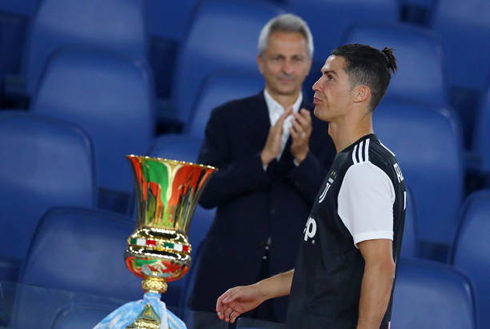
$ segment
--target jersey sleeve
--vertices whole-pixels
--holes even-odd
[[[362,163],[353,165],[347,170],[338,195],[338,213],[341,219],[351,234],[353,238],[355,246],[359,243],[363,241],[375,239],[388,239],[393,240],[393,206],[395,199],[395,193],[393,185],[387,174],[381,169],[370,162],[364,162]]]

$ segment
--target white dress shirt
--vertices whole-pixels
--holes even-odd
[[[265,99],[268,109],[271,125],[271,127],[276,124],[280,117],[285,111],[284,107],[271,97],[265,88],[264,90],[264,95]],[[277,158],[278,161],[281,157],[290,134],[289,130],[292,125],[291,120],[294,118],[292,114],[284,120],[281,142],[281,150]],[[303,100],[302,91],[293,105],[293,112],[298,113]]]

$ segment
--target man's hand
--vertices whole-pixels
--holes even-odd
[[[281,273],[269,278],[260,281],[252,285],[235,287],[228,290],[217,299],[216,310],[219,318],[228,322],[234,323],[237,318],[242,314],[255,308],[268,299],[289,295],[290,293],[294,273],[294,269],[287,272]]]
[[[287,108],[278,120],[275,125],[270,128],[268,136],[264,148],[261,153],[261,158],[263,166],[266,166],[278,156],[281,150],[281,141],[284,121],[292,112],[292,106]]]
[[[295,160],[298,164],[302,162],[306,157],[309,151],[309,140],[311,135],[312,129],[312,125],[311,116],[309,111],[305,109],[301,109],[298,113],[293,113],[294,117],[292,120],[292,125],[290,131],[292,137],[291,154],[294,156]]]
[[[257,284],[252,285],[235,287],[228,290],[217,299],[216,310],[219,318],[228,322],[234,323],[235,321],[240,315],[253,309],[260,305],[267,298],[261,293]]]

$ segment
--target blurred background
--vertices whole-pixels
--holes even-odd
[[[291,12],[301,16],[311,27],[315,46],[313,69],[304,84],[304,96],[312,100],[311,88],[331,50],[346,43],[364,43],[378,48],[393,47],[400,71],[393,78],[387,94],[374,114],[375,132],[398,157],[409,191],[406,226],[392,321],[395,328],[488,328],[490,303],[490,83],[490,0],[99,0],[0,0],[0,282],[0,327],[73,328],[91,327],[121,301],[142,298],[138,280],[125,267],[122,256],[127,238],[134,228],[135,215],[132,174],[124,155],[133,153],[190,161],[196,160],[210,111],[226,101],[255,94],[265,86],[256,66],[258,34],[265,23],[277,14]],[[196,265],[186,277],[170,285],[163,299],[179,316],[186,317],[186,303],[193,280],[193,269],[198,265],[199,246],[213,220],[214,211],[197,208],[190,235]]]

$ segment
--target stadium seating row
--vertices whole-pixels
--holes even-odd
[[[103,6],[88,1],[34,0],[25,2],[23,11],[16,5],[2,5],[12,12],[32,12],[21,67],[27,94],[32,97],[47,59],[52,52],[65,46],[82,45],[110,49],[141,60],[150,60],[153,67],[158,66],[157,85],[161,87],[160,79],[174,77],[171,104],[159,110],[160,120],[177,120],[186,125],[191,115],[195,98],[203,82],[211,73],[231,69],[255,70],[255,53],[258,31],[269,18],[276,14],[287,11],[297,13],[308,20],[316,40],[315,62],[322,63],[331,49],[345,42],[361,41],[382,45],[391,44],[404,59],[398,79],[399,89],[404,97],[455,106],[461,117],[468,147],[471,140],[471,129],[473,125],[473,103],[465,102],[465,96],[482,94],[490,71],[488,57],[490,28],[486,18],[490,10],[490,6],[485,0],[471,0],[463,3],[453,0],[430,1],[411,0],[397,1],[393,0],[359,1],[310,0],[266,1],[243,0],[227,1],[219,0],[164,2],[152,0],[140,1],[106,0]],[[408,5],[434,7],[429,26],[406,31],[408,24],[399,25],[400,7]],[[157,35],[177,44],[171,55],[162,53],[163,58],[175,58],[175,70],[171,62],[164,66],[157,62],[156,55],[149,54],[149,38]],[[475,65],[461,65],[461,57]],[[369,27],[365,29],[350,31],[354,26]],[[377,25],[378,29],[370,29],[371,24]],[[234,42],[238,34],[241,42]]]
[[[480,237],[490,229],[483,219],[489,215],[487,192],[475,193],[463,206],[466,167],[464,146],[475,154],[477,161],[472,170],[490,178],[490,82],[488,52],[489,23],[481,19],[490,8],[484,0],[471,0],[460,6],[460,1],[440,0],[431,22],[432,30],[398,24],[399,3],[390,0],[362,1],[357,11],[344,2],[330,0],[274,2],[210,0],[165,2],[169,20],[160,20],[165,25],[175,21],[174,6],[186,7],[185,27],[168,31],[168,38],[178,40],[179,48],[175,70],[166,65],[164,73],[174,77],[173,105],[158,113],[160,120],[183,122],[183,134],[163,136],[154,141],[156,123],[154,78],[148,64],[148,35],[142,1],[110,1],[40,0],[30,22],[28,38],[21,67],[31,102],[28,113],[0,112],[0,219],[4,229],[0,233],[0,279],[15,281],[19,276],[22,283],[111,295],[118,287],[107,282],[107,291],[95,283],[96,277],[60,279],[80,263],[95,268],[102,267],[104,254],[96,255],[94,250],[75,251],[82,260],[77,265],[66,258],[48,271],[47,261],[69,256],[70,242],[60,238],[61,247],[45,243],[55,235],[83,234],[76,239],[95,245],[113,241],[93,232],[120,229],[118,247],[107,247],[114,252],[119,248],[121,264],[111,263],[106,266],[132,277],[122,264],[123,242],[135,223],[124,216],[94,210],[98,207],[120,211],[131,217],[132,183],[129,167],[123,157],[130,152],[191,161],[196,159],[209,113],[214,107],[232,99],[253,94],[263,89],[263,79],[256,71],[256,47],[258,31],[270,17],[287,10],[298,13],[309,21],[315,37],[317,68],[331,48],[340,43],[361,42],[380,47],[390,45],[396,50],[400,71],[394,78],[388,95],[375,112],[375,129],[382,141],[398,156],[410,190],[403,253],[404,258],[429,258],[447,261],[452,265],[430,265],[417,259],[405,262],[400,268],[400,293],[394,303],[408,303],[409,312],[395,314],[395,322],[411,327],[473,328],[474,309],[481,325],[489,320],[484,311],[488,304],[490,266],[485,256],[490,246]],[[192,280],[191,273],[173,285],[165,297],[170,305],[183,308]],[[198,246],[212,220],[213,211],[197,209],[190,240]],[[454,97],[468,91],[483,95],[473,120],[470,107],[456,111]],[[147,0],[146,4],[155,24],[158,11],[151,12],[152,5],[162,6],[162,2]],[[133,295],[113,295],[118,298],[135,299],[140,297],[137,284]],[[87,210],[64,210],[48,212],[52,207],[81,207]],[[424,324],[415,323],[414,307],[418,306]],[[324,31],[340,31],[335,37],[325,37]],[[366,6],[378,10],[382,17],[370,14]],[[435,299],[443,290],[446,294],[444,302]],[[79,229],[75,221],[88,224],[86,230]],[[435,275],[443,278],[439,286],[432,281]],[[455,31],[450,19],[453,15],[457,22]],[[28,4],[13,11],[28,11]],[[461,304],[447,305],[455,297]],[[60,226],[58,233],[47,226]],[[66,225],[48,224],[66,220]],[[442,323],[440,318],[450,319],[452,323]],[[405,4],[425,1],[405,0]],[[450,14],[451,5],[458,15]],[[151,31],[162,30],[160,25]]]
[[[125,245],[125,240],[134,227],[134,222],[126,217],[109,212],[76,208],[59,208],[47,212],[41,220],[29,249],[19,282],[27,287],[20,286],[16,296],[12,322],[14,328],[31,328],[42,323],[44,328],[54,328],[53,323],[58,322],[68,327],[80,322],[92,326],[110,311],[106,304],[92,305],[87,310],[73,301],[68,305],[62,305],[59,301],[46,299],[38,300],[29,295],[29,286],[39,286],[51,289],[130,300],[141,299],[139,280],[125,268],[122,255]],[[483,324],[488,323],[489,315],[485,311],[490,305],[487,297],[490,290],[490,286],[487,279],[490,268],[486,251],[490,247],[487,237],[490,227],[487,220],[490,213],[490,191],[484,191],[471,196],[466,204],[464,221],[453,254],[452,266],[418,259],[402,258],[399,265],[394,301],[393,325],[399,328],[464,328],[469,329],[484,328]],[[196,267],[200,266],[198,250],[193,256],[195,261],[190,273],[179,282],[170,283],[168,292],[162,297],[168,306],[178,310],[185,318],[185,302],[192,285]],[[36,313],[36,305],[43,304],[41,316]],[[193,226],[202,218],[196,217]]]
[[[90,136],[73,124],[28,113],[0,112],[0,153],[6,161],[1,162],[2,200],[0,217],[6,230],[2,230],[1,242],[3,263],[8,263],[8,259],[14,259],[14,265],[2,272],[2,280],[15,280],[15,265],[25,266],[20,275],[22,281],[26,274],[38,279],[32,268],[25,270],[31,256],[27,246],[36,244],[41,225],[37,227],[40,218],[53,207],[71,206],[95,209],[96,184],[95,179],[95,159]],[[376,115],[379,120],[375,121],[379,135],[384,141],[391,140],[393,132],[402,129],[402,123],[413,123],[407,131],[405,140],[396,140],[392,148],[398,155],[411,191],[407,201],[407,221],[402,256],[406,258],[420,258],[424,246],[423,241],[430,241],[431,234],[437,238],[443,236],[444,229],[452,228],[448,237],[458,236],[458,242],[453,245],[454,263],[471,269],[479,262],[482,266],[473,274],[487,276],[489,272],[482,263],[488,249],[484,240],[477,242],[472,235],[489,233],[484,223],[468,227],[469,218],[462,221],[457,216],[449,217],[453,212],[458,214],[461,194],[450,190],[458,175],[446,164],[459,160],[457,147],[450,148],[448,141],[455,138],[449,119],[439,112],[413,108],[409,111],[392,106],[385,100]],[[192,161],[196,158],[202,139],[186,135],[164,135],[155,140],[148,154],[153,156]],[[193,244],[199,245],[212,222],[213,212],[198,208],[190,238]],[[474,217],[483,222],[487,216],[472,212],[473,207],[480,208],[488,215],[489,194],[482,192],[470,198],[464,208],[465,217]],[[174,300],[173,304],[178,306],[189,283],[183,278],[167,296]],[[421,143],[414,143],[412,137],[423,136],[435,130],[437,135],[426,139],[434,143],[425,143],[423,148],[418,150],[416,162],[410,148]],[[459,255],[457,249],[472,243],[467,252],[483,259],[478,261]],[[48,257],[49,259],[62,258],[61,254],[66,253],[69,243],[63,239],[59,239],[66,247],[56,247],[59,257]],[[93,240],[94,245],[100,240],[97,234],[90,233],[84,238]],[[45,280],[59,281],[54,273],[46,273]],[[440,189],[445,191],[444,200],[437,201]],[[487,280],[483,279],[477,284],[485,286]],[[78,246],[82,238],[78,237],[74,240]],[[424,193],[433,193],[424,200]],[[87,258],[82,264],[91,264]],[[68,234],[59,234],[65,237],[71,239]],[[67,263],[63,268],[72,269]],[[436,201],[439,207],[431,207]],[[57,267],[51,271],[61,271]],[[28,284],[41,284],[33,281]],[[468,242],[461,242],[464,237]]]

